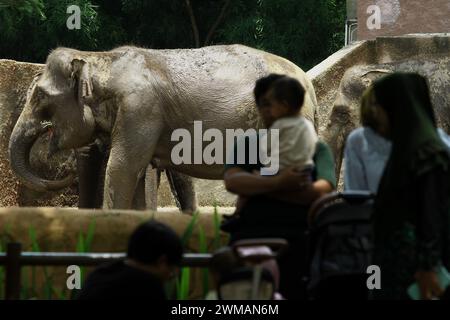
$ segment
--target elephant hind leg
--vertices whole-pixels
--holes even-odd
[[[157,209],[158,191],[160,183],[160,179],[161,171],[158,169],[154,169],[150,164],[147,168],[145,176],[145,187],[144,185],[145,193],[145,197],[146,209],[156,211]]]
[[[141,177],[143,178],[140,178],[137,184],[134,196],[132,205],[132,209],[137,210],[145,210],[146,208],[145,187],[145,176]]]
[[[191,213],[197,210],[197,199],[196,195],[193,181],[192,177],[173,171],[166,170],[166,173],[172,193],[174,196],[176,203],[178,207],[182,212]]]

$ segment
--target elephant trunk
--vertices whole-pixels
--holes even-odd
[[[10,165],[13,171],[24,185],[30,189],[42,192],[61,189],[71,185],[73,183],[74,177],[71,175],[61,180],[55,180],[55,181],[43,179],[32,172],[29,159],[31,149],[34,143],[43,132],[43,129],[38,121],[34,120],[22,121],[26,117],[22,114],[15,126],[10,138],[9,145],[9,155]]]

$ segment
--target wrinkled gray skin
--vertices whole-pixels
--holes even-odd
[[[76,156],[77,160],[79,195],[78,208],[101,208],[103,200],[103,193],[106,164],[109,154],[108,147],[102,143],[97,139],[95,143],[77,150]],[[178,208],[182,211],[188,213],[197,210],[197,199],[192,178],[183,174],[167,170],[165,170],[169,185]],[[148,167],[145,178],[140,180],[133,201],[132,208],[138,210],[157,210],[157,196],[160,183],[161,169],[153,169]]]
[[[330,147],[335,157],[336,178],[340,176],[342,162],[345,142],[349,133],[360,125],[360,99],[365,89],[376,79],[391,72],[388,68],[377,68],[373,66],[358,66],[349,69],[344,75],[341,81],[326,130],[324,132],[324,139]]]
[[[410,72],[417,72],[427,78],[429,83],[430,93],[439,127],[443,128],[445,132],[450,132],[450,96],[443,92],[450,92],[450,76],[448,72],[450,67],[449,63],[441,60],[423,62],[421,61],[409,60],[383,64],[369,65],[361,65],[355,66],[347,70],[341,81],[328,124],[323,136],[324,140],[329,144],[335,156],[336,170],[336,177],[340,177],[344,149],[347,136],[351,131],[360,126],[360,99],[365,89],[370,86],[373,81],[379,78],[395,71]]]
[[[55,49],[48,57],[44,71],[32,88],[23,111],[11,135],[9,148],[11,167],[21,181],[38,190],[48,190],[62,187],[71,182],[70,177],[59,181],[48,181],[36,176],[29,168],[29,151],[32,144],[45,130],[41,122],[48,119],[52,124],[52,152],[86,146],[96,138],[112,141],[106,170],[103,203],[103,208],[131,208],[138,182],[143,178],[148,164],[157,159],[160,168],[168,168],[195,177],[207,179],[218,179],[222,177],[223,165],[189,164],[175,166],[170,163],[171,148],[178,143],[170,140],[173,129],[184,128],[193,133],[193,120],[203,121],[203,129],[217,128],[224,134],[225,128],[256,128],[259,123],[252,93],[255,81],[259,78],[272,72],[288,74],[298,79],[306,89],[304,115],[313,121],[316,102],[313,86],[302,70],[287,60],[265,52],[239,45],[177,50],[151,50],[132,47],[123,47],[107,52],[85,52],[64,48]]]

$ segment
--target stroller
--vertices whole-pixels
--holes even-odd
[[[369,299],[369,293],[366,282],[368,277],[367,268],[371,263],[372,245],[372,232],[371,217],[374,197],[370,192],[350,191],[352,192],[335,193],[325,196],[314,203],[308,215],[309,230],[307,234],[307,269],[309,273],[305,279],[309,299],[340,299],[365,300]]]
[[[278,286],[279,278],[279,270],[275,259],[284,252],[287,246],[287,242],[283,239],[268,238],[266,239],[255,239],[241,240],[236,242],[230,247],[223,248],[214,254],[212,265],[213,269],[219,271],[220,275],[218,282],[218,299],[223,300],[268,300],[279,299],[279,295],[276,291]]]

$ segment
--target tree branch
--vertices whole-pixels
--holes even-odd
[[[197,24],[193,10],[190,0],[185,0],[185,1],[190,19],[195,43],[195,47],[200,47],[200,40],[198,28]]]
[[[225,15],[226,11],[228,7],[231,2],[231,0],[226,0],[224,4],[218,17],[213,25],[209,31],[205,40],[204,45],[206,46],[210,43],[215,32],[218,26],[219,26],[223,19]]]

